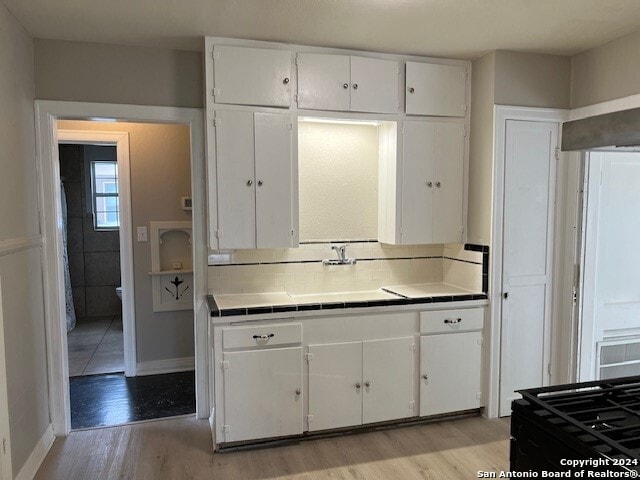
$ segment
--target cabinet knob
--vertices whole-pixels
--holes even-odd
[[[260,188],[263,184],[263,181],[262,180],[258,180],[257,183],[257,184]]]
[[[355,388],[358,389],[362,388],[361,387],[361,383],[359,382],[355,384]]]
[[[422,379],[427,380],[428,380],[428,375],[424,374],[423,376],[422,374]]]
[[[247,186],[251,186],[253,183],[253,181],[252,180],[248,180],[246,183]]]
[[[344,83],[343,86],[344,89],[348,89],[349,86],[348,83]]]
[[[371,385],[372,384],[368,381],[365,382],[365,387],[369,388]]]
[[[290,79],[287,77],[286,76],[283,80],[283,84],[285,84],[285,85],[289,83]]]
[[[415,91],[414,87],[409,87],[408,92],[409,90],[409,93],[413,94]]]
[[[298,387],[295,391],[296,395],[299,395],[297,396],[301,395],[301,389],[299,388]]]
[[[431,181],[427,181],[426,184],[429,188],[432,188],[433,184]]]
[[[358,89],[358,84],[353,84],[353,89],[356,90]]]
[[[435,186],[438,188],[442,187],[441,186],[441,182],[437,181],[439,182],[435,182]]]

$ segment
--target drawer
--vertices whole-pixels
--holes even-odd
[[[479,330],[483,329],[484,308],[472,308],[470,309],[456,309],[448,310],[426,311],[420,313],[420,334],[446,333]]]
[[[301,323],[288,323],[284,324],[276,324],[254,325],[231,327],[226,327],[222,329],[222,339],[223,349],[251,348],[292,344],[300,344],[302,341],[302,328]]]

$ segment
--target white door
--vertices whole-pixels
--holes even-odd
[[[405,121],[403,129],[402,184],[402,201],[401,244],[419,244],[432,243],[433,233],[432,227],[433,207],[433,192],[435,180],[433,176],[434,170],[434,156],[433,156],[435,137],[434,122],[423,122]]]
[[[218,212],[219,248],[256,248],[255,215],[254,128],[254,117],[252,112],[226,111],[219,110],[215,112],[217,123],[215,130],[216,136],[216,160],[217,170]]]
[[[398,113],[399,103],[399,65],[397,61],[351,56],[351,97],[350,110],[360,112]]]
[[[349,111],[350,105],[351,82],[350,77],[350,57],[345,55],[299,53],[297,57],[298,87],[298,109],[310,109],[344,111]]]
[[[414,401],[414,337],[405,337],[400,338],[368,341],[363,342],[363,407],[362,420],[364,424],[416,416]]]
[[[466,85],[467,77],[465,67],[412,62],[406,62],[406,89],[405,93],[407,114],[439,116],[446,116],[463,117],[466,113]]]
[[[251,351],[225,352],[222,359],[229,364],[224,371],[224,402],[225,442],[231,442],[252,439],[267,438],[299,434],[303,432],[303,410],[302,347],[288,347]]]
[[[514,390],[543,386],[549,383],[548,364],[550,356],[550,323],[552,300],[552,278],[554,205],[556,168],[555,161],[555,152],[558,145],[558,123],[508,120],[506,126],[504,196],[502,298],[502,328],[500,380],[500,416],[510,415],[512,400],[520,397]]]
[[[295,176],[293,139],[295,123],[290,115],[284,115],[265,113],[255,113],[255,150],[256,222],[257,248],[283,248],[297,245],[294,229],[294,217],[297,217],[297,211],[294,207],[297,203],[292,200],[297,193],[297,174]]]
[[[464,138],[464,125],[460,123],[451,123],[439,122],[434,125],[435,131],[434,151],[433,226],[433,243],[462,243],[463,225],[463,196]]]
[[[309,377],[308,381],[309,409],[310,420],[309,425],[309,431],[315,431],[362,424],[362,342],[347,342],[343,343],[316,345],[309,345],[308,350],[313,357],[309,362]]]
[[[433,415],[479,408],[481,400],[481,341],[482,337],[481,332],[465,332],[435,335],[422,336],[420,350],[420,416]]]
[[[290,107],[291,89],[291,51],[283,50],[226,46],[214,46],[214,80],[215,94],[214,98],[216,103],[284,107]]]
[[[615,337],[636,335],[640,326],[640,250],[637,245],[640,234],[640,216],[637,209],[640,204],[640,152],[590,152],[588,162],[588,184],[584,271],[583,312],[581,323],[579,371],[579,381],[586,381],[601,378],[597,368],[597,344],[606,338],[615,341]],[[624,369],[627,375],[638,375],[638,370],[632,371],[630,364]]]

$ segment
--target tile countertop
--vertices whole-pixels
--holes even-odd
[[[385,287],[377,290],[294,295],[283,292],[247,294],[213,295],[207,295],[208,304],[212,317],[218,317],[303,311],[351,308],[378,307],[393,305],[404,305],[424,303],[449,302],[476,300],[485,300],[489,297],[484,293],[474,292],[457,287],[442,283],[404,285]]]

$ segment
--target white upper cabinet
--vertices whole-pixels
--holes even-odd
[[[308,109],[381,113],[397,113],[399,108],[398,93],[399,65],[397,61],[344,55],[301,53],[297,55],[298,79],[298,108]]]
[[[215,116],[215,165],[210,164],[209,168],[215,169],[217,181],[217,199],[210,198],[209,208],[212,231],[210,245],[212,249],[281,248],[297,246],[297,224],[298,220],[296,142],[296,123],[291,115],[243,111],[218,110]],[[217,230],[214,222],[217,211]]]
[[[325,110],[348,111],[350,107],[350,61],[348,56],[324,54],[306,54],[300,53],[297,57],[298,87],[298,107],[305,109],[316,109]]]
[[[465,117],[467,110],[466,90],[467,72],[465,66],[459,66],[435,64],[412,62],[406,62],[406,89],[405,93],[406,103],[405,113],[415,115]]]
[[[399,108],[399,97],[398,93],[399,79],[399,65],[397,61],[351,56],[351,111],[381,113],[397,113]]]
[[[379,181],[379,241],[392,244],[461,243],[463,236],[464,165],[465,126],[460,122],[428,121],[405,121],[400,135],[398,155],[380,155],[381,171],[385,171],[387,177],[394,178],[393,182]]]
[[[225,46],[215,45],[213,52],[214,88],[213,92],[215,103],[281,107],[289,107],[291,99],[291,73],[292,63],[290,50]]]

